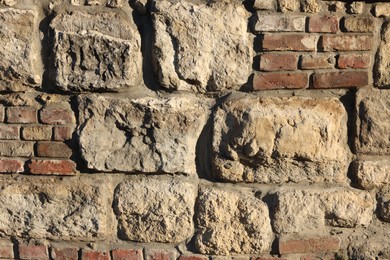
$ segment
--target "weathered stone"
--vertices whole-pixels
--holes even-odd
[[[163,87],[172,90],[214,91],[226,89],[237,89],[246,83],[251,73],[253,43],[247,31],[247,21],[249,14],[241,3],[233,1],[217,1],[208,3],[201,1],[194,3],[190,1],[176,1],[165,0],[156,2],[152,14],[154,22],[155,39],[154,46],[154,63],[156,72]],[[207,22],[212,16],[214,22]]]
[[[100,12],[96,14],[75,11],[70,14],[60,14],[55,17],[49,26],[53,29],[53,57],[54,67],[53,76],[56,83],[62,90],[69,91],[116,91],[141,84],[142,78],[142,70],[141,39],[134,23],[122,13],[116,12]]]
[[[277,233],[311,233],[315,234],[327,226],[336,227],[344,227],[351,228],[361,226],[368,226],[371,222],[374,209],[374,200],[368,192],[364,191],[339,188],[325,189],[320,190],[316,189],[290,189],[279,190],[276,194],[276,206],[274,223],[274,228]]]
[[[390,259],[390,249],[389,236],[380,236],[382,237],[370,238],[368,242],[367,239],[363,239],[359,242],[359,238],[356,238],[355,242],[350,245],[348,249],[349,249],[349,259],[368,259],[372,260],[377,259]]]
[[[380,87],[386,87],[390,86],[390,54],[389,56],[390,50],[390,22],[386,22],[383,27],[382,29],[381,36],[381,40],[379,48],[377,55],[374,73],[374,80],[376,85]]]
[[[162,178],[144,177],[131,179],[120,184],[115,191],[114,204],[114,208],[119,224],[119,236],[123,239],[142,242],[166,242],[175,243],[183,241],[190,237],[193,233],[193,222],[194,206],[197,193],[197,185],[190,183],[178,178]]]
[[[9,6],[13,6],[17,4],[17,1],[13,0],[0,0],[0,4],[2,5]]]
[[[321,11],[322,9],[322,7],[318,0],[304,0],[302,3],[302,8],[304,12],[311,13],[317,13]]]
[[[254,3],[253,8],[256,10],[274,10],[276,5],[276,0],[255,0]]]
[[[358,91],[357,96],[357,136],[355,141],[357,152],[369,154],[390,154],[390,90],[382,90],[363,88]]]
[[[224,189],[213,187],[202,187],[199,194],[197,206],[198,210],[196,218],[198,231],[195,237],[195,245],[198,252],[205,254],[215,254],[219,255],[236,254],[257,254],[269,251],[273,240],[273,234],[270,222],[268,208],[261,200],[253,196],[251,192],[246,193],[244,192],[228,191]]]
[[[377,161],[363,160],[354,162],[353,166],[356,177],[357,177],[357,181],[360,186],[365,189],[372,189],[376,187],[381,187],[386,185],[390,185],[390,160],[379,160]]]
[[[320,182],[341,183],[346,182],[349,152],[347,141],[347,133],[346,112],[341,103],[335,99],[310,99],[297,97],[283,98],[272,97],[264,98],[237,95],[230,98],[216,111],[214,119],[213,148],[213,172],[216,177],[223,180],[238,182],[280,183],[289,182],[307,182],[311,183]]]
[[[390,222],[390,186],[384,186],[380,191],[377,196],[378,203],[378,207],[379,217],[383,220],[387,222]]]
[[[159,99],[150,97],[133,99],[127,98],[113,98],[94,95],[79,98],[80,123],[78,131],[82,157],[87,163],[88,168],[101,171],[115,171],[152,173],[157,172],[195,174],[196,170],[195,163],[195,151],[198,138],[206,122],[207,113],[205,105],[202,105],[201,100],[193,96],[184,97],[178,96],[173,96]]]
[[[376,3],[374,9],[374,14],[376,17],[380,17],[382,16],[386,17],[390,16],[390,3]]]
[[[371,17],[367,17],[355,16],[357,17],[351,16],[353,17],[348,17],[344,18],[343,22],[344,24],[345,30],[349,32],[373,32],[376,26],[375,25],[374,21]]]
[[[109,223],[107,213],[110,207],[108,187],[108,183],[107,179],[103,180],[96,178],[91,179],[83,178],[69,178],[62,180],[55,178],[39,178],[35,176],[31,178],[3,179],[0,182],[0,233],[10,236],[18,236],[32,238],[44,238],[66,240],[94,240],[104,238],[108,232],[107,224]]]
[[[357,1],[350,3],[349,5],[349,9],[348,11],[353,14],[362,14],[364,10],[364,3],[360,2],[355,2]]]
[[[300,0],[278,0],[279,10],[283,12],[291,11],[295,11],[299,10],[300,4]]]
[[[258,18],[255,27],[255,31],[258,32],[266,31],[275,32],[293,32],[298,31],[302,32],[305,31],[305,27],[306,17],[301,15],[289,15],[283,16],[279,14],[271,14],[257,13]]]
[[[26,90],[30,86],[34,86],[41,83],[42,68],[40,54],[38,23],[38,16],[36,11],[30,10],[25,10],[10,8],[1,8],[0,13],[0,91],[9,91],[13,92]]]

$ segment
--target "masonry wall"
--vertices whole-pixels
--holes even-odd
[[[104,0],[0,0],[0,259],[152,259],[209,260],[234,259],[390,259],[390,251],[390,19],[390,4],[382,1],[262,0],[181,1],[167,0],[144,1]]]

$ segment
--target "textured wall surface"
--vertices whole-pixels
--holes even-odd
[[[383,1],[270,0],[0,0],[0,259],[163,260],[390,259],[390,3]]]

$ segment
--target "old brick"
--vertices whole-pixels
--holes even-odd
[[[0,141],[0,156],[15,157],[29,157],[33,156],[33,151],[34,151],[33,147],[34,143],[33,142],[13,141]]]
[[[317,46],[318,38],[317,36],[308,35],[302,34],[267,34],[263,36],[262,42],[262,46],[263,50],[268,50],[268,51],[272,50],[279,51],[315,51]]]
[[[283,16],[279,14],[268,14],[258,13],[258,19],[255,25],[255,31],[258,32],[305,32],[305,21],[306,17],[299,15],[289,15]]]
[[[276,6],[276,0],[255,0],[253,6],[254,9],[257,10],[274,10]]]
[[[31,174],[44,175],[48,174],[51,175],[74,175],[76,174],[75,170],[75,166],[76,166],[74,162],[70,160],[34,160],[36,159],[32,160],[28,163],[27,168]]]
[[[153,249],[146,249],[145,252],[145,260],[176,260],[177,258],[177,254],[176,250],[171,250]]]
[[[313,55],[302,55],[301,58],[300,63],[300,67],[302,70],[321,69],[327,69],[334,68],[335,63],[335,59],[334,56],[327,54],[315,54]]]
[[[73,132],[74,128],[75,127],[63,126],[55,126],[54,129],[54,140],[57,141],[63,141],[70,140],[72,137]]]
[[[253,84],[253,90],[279,89],[291,89],[306,88],[308,83],[308,75],[305,73],[258,73],[254,75]]]
[[[39,125],[40,126],[24,126],[22,129],[22,138],[25,140],[50,140],[52,135],[52,127]]]
[[[311,16],[309,20],[309,32],[326,33],[335,33],[337,32],[339,28],[338,23],[339,25],[338,17],[336,16]]]
[[[93,251],[84,251],[83,249],[82,253],[81,260],[110,260],[110,256],[109,252]]]
[[[12,242],[8,241],[1,241],[0,244],[0,259],[14,259],[13,244]]]
[[[51,251],[51,255],[54,260],[78,260],[78,253],[79,249],[77,248],[52,248]]]
[[[141,249],[114,249],[116,250],[112,250],[112,260],[143,260],[143,253]]]
[[[9,159],[0,159],[0,173],[14,173],[23,172],[24,170],[24,162],[20,161],[21,160]]]
[[[390,161],[386,160],[360,160],[353,162],[352,167],[358,183],[360,187],[365,188],[363,189],[369,190],[375,188],[380,188],[380,187],[390,185]]]
[[[65,143],[59,142],[38,142],[37,147],[37,156],[42,157],[51,157],[64,158],[68,158],[72,155],[72,151]]]
[[[321,46],[324,51],[360,51],[371,50],[373,46],[372,36],[362,35],[323,35],[320,40]]]
[[[370,63],[371,56],[367,54],[352,54],[348,53],[350,54],[340,54],[338,58],[337,59],[337,67],[341,69],[346,69],[350,68],[355,69],[365,69],[369,67]]]
[[[40,117],[40,121],[45,124],[70,124],[75,122],[75,118],[73,112],[69,110],[65,109],[52,109],[48,108],[46,109],[42,109],[39,113]]]
[[[6,121],[9,123],[36,123],[37,121],[36,109],[32,107],[26,107],[21,106],[19,107],[8,107],[6,111]]]
[[[375,28],[375,24],[373,19],[371,17],[367,17],[355,16],[353,17],[345,17],[343,20],[344,29],[348,32],[373,32]]]
[[[19,257],[22,259],[32,259],[36,260],[41,259],[49,259],[48,251],[46,246],[42,245],[38,246],[34,245],[19,245],[18,249],[19,251]]]
[[[292,71],[297,69],[298,54],[283,54],[265,53],[260,56],[260,70],[265,71],[278,71],[283,70]]]
[[[207,260],[210,259],[206,256],[198,255],[183,255],[181,256],[180,256],[178,260]]]
[[[374,15],[377,17],[385,16],[384,17],[390,16],[390,3],[376,3],[374,9]]]
[[[337,237],[315,237],[317,238],[301,239],[285,239],[283,238],[279,240],[279,254],[288,254],[309,253],[332,252],[337,252],[340,248],[340,239]]]
[[[15,140],[19,139],[19,127],[10,125],[0,125],[0,139],[11,140]]]
[[[345,72],[318,72],[313,75],[313,88],[343,88],[362,87],[368,85],[368,71],[347,71]]]

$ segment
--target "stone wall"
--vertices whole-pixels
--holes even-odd
[[[390,4],[382,1],[270,0],[224,0],[216,1],[196,0],[138,0],[0,0],[0,174],[0,259],[114,259],[180,260],[343,259],[390,259],[390,40]]]

